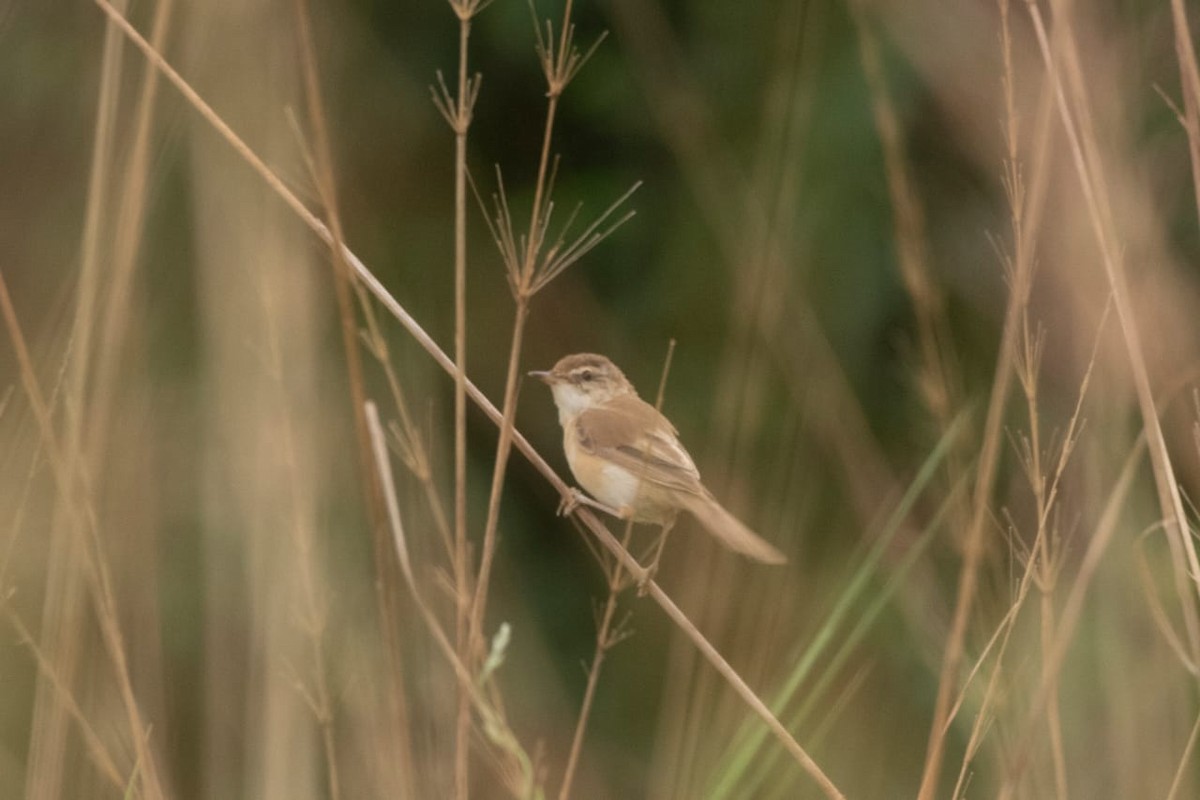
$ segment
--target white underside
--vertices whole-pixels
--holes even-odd
[[[620,509],[635,506],[641,481],[624,468],[611,464],[606,464],[601,471],[604,478],[595,486],[584,486],[599,501],[616,509]]]

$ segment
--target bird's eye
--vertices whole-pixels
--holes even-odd
[[[580,378],[584,381],[590,381],[593,377],[593,373],[589,370],[584,369],[580,374]]]

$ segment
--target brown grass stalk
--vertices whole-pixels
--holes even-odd
[[[1033,583],[1052,582],[1057,564],[1049,564],[1053,556],[1045,543],[1049,533],[1050,518],[1068,462],[1083,426],[1082,407],[1087,395],[1111,304],[1107,304],[1098,326],[1088,367],[1081,382],[1077,402],[1059,446],[1058,457],[1049,476],[1043,474],[1040,465],[1030,469],[1028,475],[1037,503],[1036,531],[1033,543],[1026,554],[1026,560],[1015,598],[991,639],[981,653],[975,667],[965,681],[958,699],[947,716],[946,733],[966,699],[971,682],[995,644],[996,654],[991,675],[978,708],[952,796],[956,798],[965,790],[969,766],[981,742],[992,705],[996,702],[1009,640]],[[1061,738],[1061,723],[1055,717],[1048,717],[1058,797],[1067,797],[1065,763]],[[1033,389],[1025,389],[1030,416],[1031,451],[1038,446],[1036,440],[1037,423],[1036,378],[1029,370],[1035,361],[1026,354],[1021,361],[1022,383],[1033,382]],[[1046,624],[1053,608],[1047,609],[1047,599],[1053,595],[1046,586],[1042,592],[1042,664],[1043,674],[1052,666],[1049,661],[1054,638],[1054,626]],[[1053,686],[1052,702],[1057,704],[1057,681]]]
[[[1022,586],[1022,596],[1029,575],[1036,575],[1040,593],[1040,625],[1042,669],[1047,669],[1048,652],[1054,637],[1054,589],[1062,557],[1048,528],[1060,481],[1075,443],[1076,430],[1082,423],[1080,414],[1111,303],[1106,305],[1097,333],[1091,358],[1080,389],[1079,399],[1062,442],[1058,463],[1052,475],[1046,475],[1042,460],[1041,426],[1038,400],[1039,380],[1044,343],[1044,330],[1031,322],[1028,304],[1022,310],[1021,348],[1017,372],[1025,396],[1028,419],[1028,438],[1024,440],[1025,451],[1022,455],[1026,474],[1035,502],[1037,526],[1033,545],[1027,555],[1029,568],[1036,564],[1036,570],[1027,569]],[[1001,0],[1001,43],[1005,69],[1003,78],[1006,116],[1006,142],[1008,149],[1006,181],[1012,214],[1014,238],[1024,236],[1020,209],[1024,201],[1024,187],[1018,143],[1019,131],[1013,97],[1015,81],[1012,65],[1008,1]],[[1054,773],[1056,796],[1064,800],[1069,797],[1057,682],[1047,709],[1047,722]],[[1045,113],[1047,94],[1043,92],[1042,112],[1039,116],[1039,146],[1044,148],[1049,115]],[[999,659],[994,675],[999,674]]]
[[[99,339],[95,352],[80,350],[79,357],[91,359],[95,385],[86,407],[90,430],[86,431],[86,447],[92,460],[103,464],[110,417],[119,387],[117,382],[125,338],[129,335],[129,324],[138,257],[141,249],[149,194],[148,185],[152,155],[151,136],[158,91],[158,72],[149,68],[144,75],[135,113],[134,129],[129,150],[129,158],[118,198],[111,257],[106,274],[108,285],[100,294],[105,300],[105,307],[99,323]],[[174,4],[173,0],[165,0],[157,5],[152,25],[151,42],[157,47],[163,47],[168,32]],[[87,392],[88,383],[85,379],[78,387],[80,392]],[[81,370],[80,379],[86,378],[86,373]]]
[[[69,629],[81,630],[83,611],[77,599],[83,588],[78,571],[77,552],[70,540],[73,532],[59,520],[54,525],[49,559],[55,558],[55,550],[62,550],[73,566],[68,570],[64,564],[51,565],[66,574],[67,590],[57,603],[46,601],[43,610],[43,638],[59,649],[53,655],[35,639],[14,607],[16,590],[7,587],[11,559],[21,533],[25,529],[30,497],[34,492],[36,476],[44,466],[44,449],[35,445],[31,455],[11,526],[12,531],[0,556],[0,603],[23,644],[30,648],[43,682],[39,685],[30,730],[30,746],[26,769],[26,798],[37,798],[61,794],[66,730],[70,720],[78,726],[89,755],[103,775],[118,789],[124,790],[129,779],[119,773],[115,759],[86,716],[73,693],[73,678],[63,669],[74,670],[82,636],[76,633],[73,639],[62,640]],[[64,363],[47,403],[52,415],[57,412],[65,386],[64,377],[72,365],[69,357]],[[4,416],[14,395],[14,387],[10,386],[0,401],[0,419]],[[77,613],[64,612],[64,604]],[[61,616],[71,616],[70,625]]]
[[[129,783],[129,777],[121,774],[111,753],[83,711],[66,682],[56,671],[55,666],[39,646],[29,630],[12,606],[10,596],[0,597],[0,603],[22,642],[29,648],[35,659],[39,672],[48,682],[66,714],[74,721],[82,737],[86,751],[100,773],[115,790],[124,791]]]
[[[469,559],[466,534],[467,529],[466,396],[464,379],[466,372],[466,273],[467,259],[466,236],[466,149],[475,93],[468,93],[468,41],[473,11],[469,0],[453,5],[459,18],[459,58],[455,136],[455,279],[454,302],[455,334],[454,338],[456,371],[454,398],[454,459],[455,557],[453,566],[456,586],[456,646],[460,658],[469,659],[471,650],[470,632],[467,605],[470,596]],[[455,795],[458,800],[466,800],[469,793],[469,697],[460,685],[459,701],[455,730]]]
[[[1037,583],[1040,591],[1040,638],[1043,672],[1048,668],[1048,654],[1054,638],[1055,620],[1054,597],[1058,574],[1062,565],[1061,544],[1050,527],[1050,513],[1054,503],[1054,486],[1047,490],[1048,478],[1042,465],[1040,427],[1038,411],[1036,373],[1040,359],[1040,339],[1037,354],[1029,352],[1029,324],[1026,320],[1023,333],[1027,351],[1021,370],[1030,420],[1027,460],[1028,479],[1034,495],[1037,517],[1037,529],[1034,548],[1027,556],[1036,566]],[[1068,789],[1057,681],[1053,685],[1047,708],[1047,722],[1057,798],[1068,798]],[[1063,441],[1063,466],[1074,443],[1070,438]]]
[[[863,0],[856,0],[849,4],[857,38],[860,57],[871,103],[872,113],[882,152],[892,215],[892,228],[898,271],[912,307],[916,326],[916,389],[937,429],[943,433],[948,430],[961,403],[961,396],[952,339],[949,334],[944,295],[935,276],[930,252],[925,210],[908,153],[908,143],[889,90],[877,36]],[[946,463],[947,486],[968,471],[973,454],[957,448],[949,452]],[[927,589],[925,598],[911,592],[906,611],[910,619],[921,620],[921,614],[913,606],[927,607],[933,597]],[[970,510],[963,494],[963,500],[954,511],[957,517],[952,529],[962,532],[969,529]],[[917,578],[912,584],[933,587],[933,581]],[[941,632],[928,631],[927,638],[931,643]],[[928,571],[928,566],[918,565],[917,569]]]
[[[1087,594],[1102,559],[1117,530],[1117,525],[1146,443],[1144,435],[1137,442],[1127,457],[1121,472],[1111,491],[1107,495],[1109,499],[1086,549],[1084,557],[1061,612],[1053,643],[1043,661],[1043,667],[1039,685],[1030,702],[1023,733],[1018,736],[1016,750],[1010,762],[1010,769],[998,797],[1002,800],[1012,798],[1022,775],[1029,762],[1035,737],[1032,729],[1042,718],[1051,699],[1069,648],[1081,619]]]
[[[456,370],[454,396],[454,554],[453,567],[456,607],[456,651],[460,659],[469,663],[471,648],[468,605],[471,597],[467,537],[466,388],[466,288],[467,242],[466,238],[467,172],[466,149],[479,82],[476,78],[473,87],[468,71],[468,43],[472,19],[481,4],[477,0],[449,0],[459,22],[459,61],[457,73],[457,93],[452,106],[447,92],[446,115],[448,120],[453,107],[452,127],[455,135],[454,185],[455,197],[454,319],[455,323],[454,345]],[[455,728],[455,798],[466,800],[469,794],[469,752],[470,740],[469,698],[460,685]]]
[[[994,374],[983,431],[978,469],[972,500],[972,513],[966,537],[953,618],[943,654],[930,736],[919,794],[920,800],[931,800],[935,796],[944,752],[945,731],[965,642],[967,627],[974,602],[985,543],[984,537],[1001,444],[1003,415],[1011,383],[1021,311],[1027,301],[1027,280],[1023,288],[1014,287],[1010,294],[1001,340],[1001,347]]]
[[[297,456],[298,434],[291,409],[280,408],[280,430],[279,445],[282,467],[287,474],[286,491],[290,493],[288,507],[292,514],[288,521],[299,572],[301,604],[296,610],[299,626],[306,636],[312,673],[311,684],[297,676],[296,683],[307,706],[312,713],[319,732],[326,771],[327,787],[331,800],[340,800],[342,793],[333,732],[334,712],[324,640],[327,626],[327,591],[318,566],[324,560],[319,557],[311,522],[304,518],[304,503],[299,493],[301,468]],[[269,375],[283,387],[285,366],[280,349],[280,332],[276,323],[276,316],[268,305],[263,314],[267,333],[264,353]]]
[[[1034,142],[1033,184],[1027,188],[1021,173],[1018,142],[1019,129],[1013,96],[1013,74],[1008,41],[1002,38],[1005,59],[1005,137],[1008,150],[1004,181],[1011,211],[1013,258],[1011,268],[1010,293],[984,428],[980,460],[951,628],[944,649],[937,696],[919,796],[921,800],[931,800],[936,794],[948,725],[953,718],[951,700],[954,694],[965,641],[966,629],[974,602],[984,545],[984,535],[1002,436],[1001,426],[1018,353],[1018,338],[1024,329],[1022,323],[1027,309],[1034,268],[1034,248],[1045,205],[1049,177],[1047,113],[1041,111]]]
[[[978,469],[972,500],[972,513],[966,538],[952,622],[944,650],[930,735],[919,795],[920,800],[931,800],[935,796],[944,752],[945,734],[971,611],[974,603],[985,543],[984,537],[1001,444],[1003,415],[1011,384],[1021,312],[1027,302],[1028,280],[1023,278],[1019,261],[1016,276],[1025,282],[1016,284],[1010,294],[983,432]]]
[[[506,755],[515,760],[515,775],[502,772],[501,776],[506,779],[511,793],[523,800],[533,800],[541,795],[535,784],[536,778],[531,760],[520,745],[503,716],[502,709],[492,704],[471,667],[459,658],[456,650],[443,630],[435,614],[418,588],[411,564],[398,501],[396,497],[386,442],[377,410],[373,403],[369,402],[365,408],[372,439],[376,466],[383,491],[395,549],[402,577],[422,619],[439,649],[452,667],[461,690],[480,717],[487,737]]]
[[[39,432],[59,497],[68,516],[68,523],[77,536],[103,640],[117,684],[138,766],[137,775],[145,797],[156,800],[165,796],[158,775],[158,768],[148,739],[149,731],[137,702],[128,665],[125,643],[113,594],[112,581],[103,550],[97,521],[78,463],[70,464],[66,462],[36,375],[23,332],[15,312],[4,274],[0,271],[0,310],[17,358],[23,388],[37,421]]]
[[[1165,800],[1176,800],[1179,796],[1180,789],[1194,750],[1200,730],[1200,714],[1190,732],[1187,742],[1181,755],[1179,765]]]
[[[558,239],[551,242],[547,237],[553,205],[552,193],[556,167],[552,169],[550,155],[559,104],[564,90],[598,46],[603,36],[584,54],[574,47],[574,27],[571,21],[572,1],[566,1],[556,45],[551,24],[547,21],[545,35],[535,15],[534,20],[538,55],[547,86],[547,107],[527,234],[517,239],[502,181],[496,201],[496,219],[488,225],[506,268],[508,282],[516,305],[506,376],[499,435],[491,485],[480,560],[470,612],[468,640],[471,652],[482,651],[484,621],[496,546],[503,487],[513,439],[522,348],[531,303],[535,294],[631,216],[629,212],[605,230],[596,231],[628,196],[628,192],[583,231],[570,245],[565,244],[565,236],[576,215],[572,214]]]
[[[944,432],[952,421],[956,399],[947,362],[947,337],[942,294],[932,272],[929,254],[924,210],[908,160],[905,137],[887,87],[878,40],[860,0],[849,3],[858,39],[860,56],[870,95],[875,126],[880,140],[893,218],[893,227],[900,275],[913,307],[916,322],[919,357],[917,388],[939,429]],[[961,474],[961,469],[951,465],[952,474]]]
[[[117,139],[115,131],[122,70],[124,38],[115,24],[107,23],[99,69],[97,105],[81,245],[79,279],[69,353],[65,408],[64,455],[70,464],[80,461],[87,374],[92,362],[89,356],[101,286],[102,238],[111,186]],[[50,532],[41,650],[54,668],[54,674],[66,685],[73,685],[78,665],[86,603],[80,577],[80,558],[73,544],[75,538],[59,509]],[[26,766],[26,795],[32,800],[61,796],[65,770],[68,713],[61,705],[57,693],[47,692],[39,685],[35,698]]]
[[[603,609],[599,617],[592,660],[588,668],[585,689],[571,743],[558,796],[559,800],[568,800],[571,795],[574,779],[590,717],[601,669],[609,651],[630,635],[621,622],[614,626],[618,595],[623,588],[623,570],[619,563],[606,570],[606,580],[608,592]],[[628,521],[620,543],[627,548],[632,535],[633,523]]]
[[[454,548],[453,569],[455,593],[456,645],[460,659],[469,664],[472,645],[470,630],[471,581],[470,558],[467,536],[466,392],[465,388],[467,331],[466,288],[467,251],[466,220],[468,171],[467,162],[467,143],[481,76],[470,77],[468,68],[469,38],[473,19],[491,0],[447,0],[459,23],[459,52],[456,93],[452,95],[439,73],[439,87],[433,91],[433,101],[455,134],[454,182],[455,194],[454,318],[455,322],[454,346],[456,369],[454,397]],[[469,700],[460,690],[455,725],[455,797],[464,800],[469,794]]]
[[[491,229],[504,262],[516,306],[507,367],[498,444],[494,463],[478,573],[469,616],[469,636],[472,648],[480,645],[496,548],[497,532],[504,481],[512,443],[512,433],[515,420],[523,338],[532,298],[553,276],[545,277],[544,257],[553,259],[556,247],[543,254],[552,203],[551,196],[553,180],[550,164],[554,125],[562,93],[585,59],[573,48],[572,1],[566,0],[556,47],[550,35],[543,39],[540,24],[534,19],[539,44],[538,52],[547,86],[547,105],[532,204],[527,233],[521,239],[525,249],[519,251],[506,201],[497,211],[497,220]]]
[[[305,633],[312,670],[311,681],[295,679],[317,726],[324,759],[326,787],[332,800],[341,800],[342,786],[334,736],[334,704],[329,682],[329,668],[325,653],[325,633],[328,616],[325,585],[319,569],[320,560],[311,525],[297,513],[305,504],[295,495],[287,505],[295,514],[289,525],[300,573],[301,606],[298,610],[301,630]],[[329,223],[330,234],[335,242],[342,241],[341,219],[337,212],[337,194],[324,119],[324,111],[305,0],[295,0],[294,6],[310,126],[316,139],[316,155],[312,163],[313,174]],[[376,517],[383,496],[377,494],[365,416],[360,404],[354,407],[354,428],[358,438],[362,485],[366,494],[368,520],[376,540],[377,596],[383,640],[391,646],[396,632],[384,592],[382,574],[386,550],[382,516]],[[353,309],[350,304],[349,271],[335,246],[332,261],[338,316],[341,320],[343,352],[346,358],[350,394],[358,404],[365,397]],[[293,474],[287,482],[288,491],[295,493],[300,482],[295,427],[289,408],[281,409],[281,444],[283,468]],[[263,313],[269,342],[265,350],[270,374],[282,382],[283,363],[275,318],[268,305]]]
[[[330,234],[334,285],[353,413],[361,476],[374,550],[376,601],[385,654],[392,678],[387,683],[387,693],[392,714],[388,715],[389,730],[403,729],[407,724],[404,702],[397,614],[387,567],[389,550],[382,496],[373,467],[372,447],[365,414],[365,393],[357,323],[353,307],[353,275],[345,261],[342,244],[344,240],[333,159],[311,28],[311,15],[305,0],[294,0],[309,122],[315,140],[314,177],[327,217]],[[302,554],[302,569],[306,570],[304,583],[312,624],[308,626],[313,660],[315,685],[313,709],[320,727],[330,796],[336,800],[341,794],[336,753],[333,737],[333,710],[327,681],[323,640],[323,625],[316,624],[318,616],[312,566]],[[406,766],[411,760],[406,747],[396,756]],[[398,746],[408,737],[395,733]]]
[[[118,27],[110,21],[106,25],[105,41],[99,73],[100,77],[97,108],[82,237],[78,292],[73,322],[69,386],[75,402],[68,403],[68,418],[72,423],[68,428],[67,447],[68,456],[77,448],[81,427],[79,413],[83,406],[83,390],[92,361],[85,355],[90,352],[97,303],[100,297],[101,235],[111,180],[110,173],[114,158],[114,130],[121,71],[121,58],[124,40]],[[121,0],[118,6],[123,12],[127,3]]]
[[[1172,21],[1175,37],[1175,49],[1180,72],[1180,80],[1185,112],[1181,120],[1187,137],[1197,214],[1200,219],[1200,70],[1191,37],[1191,31],[1184,3],[1180,0],[1171,0]]]
[[[327,228],[197,93],[107,0],[93,0],[144,55],[180,92],[184,97],[212,126],[303,222],[328,244],[332,238]],[[776,738],[830,798],[842,796],[825,774],[755,693],[661,588],[652,581],[647,583],[648,594],[670,619],[695,645],[750,709],[763,720]],[[455,364],[354,253],[343,244],[345,257],[365,287],[448,375],[455,376]],[[642,580],[646,573],[597,517],[588,508],[578,508],[575,514],[603,546],[619,560],[635,579]],[[571,489],[514,427],[513,443],[565,501],[571,499]],[[502,422],[502,413],[463,375],[467,394],[496,425]]]
[[[1112,294],[1126,348],[1145,431],[1155,485],[1176,567],[1177,584],[1182,585],[1190,575],[1194,591],[1182,592],[1180,598],[1194,662],[1200,659],[1200,620],[1195,609],[1200,591],[1200,562],[1183,507],[1181,495],[1157,413],[1141,341],[1141,336],[1126,283],[1123,261],[1113,218],[1112,206],[1100,160],[1077,51],[1071,33],[1069,18],[1064,15],[1055,29],[1063,44],[1060,51],[1052,50],[1040,9],[1030,0],[1025,1],[1032,20],[1040,52],[1054,92],[1055,103],[1063,126],[1105,272]],[[1061,51],[1062,63],[1054,55]]]
[[[83,235],[79,285],[76,295],[76,313],[68,349],[68,397],[62,441],[64,462],[86,468],[85,453],[90,453],[92,465],[106,463],[105,439],[117,365],[122,351],[120,337],[126,331],[128,290],[134,273],[146,205],[151,126],[159,76],[156,70],[146,69],[133,111],[133,127],[123,181],[116,181],[111,174],[117,151],[117,93],[123,40],[114,26],[106,35]],[[67,686],[73,684],[78,671],[85,612],[85,590],[80,587],[79,559],[72,546],[76,540],[61,514],[54,524],[43,614],[42,651],[55,665],[56,673]],[[57,796],[65,774],[66,720],[53,695],[43,695],[36,706],[28,765],[30,797]],[[165,38],[173,4],[165,1],[155,8],[151,37],[160,47]],[[104,241],[104,210],[115,204],[113,241]],[[88,378],[97,374],[97,390],[88,396]],[[93,349],[99,306],[100,345]]]

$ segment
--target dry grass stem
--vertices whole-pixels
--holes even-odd
[[[501,753],[516,762],[508,765],[511,771],[501,770],[501,776],[507,779],[507,787],[512,795],[523,800],[534,800],[541,795],[535,783],[536,776],[532,759],[527,755],[505,720],[501,709],[492,704],[482,688],[487,682],[491,670],[502,656],[494,650],[478,677],[474,676],[470,668],[461,660],[430,607],[418,589],[411,562],[398,502],[395,493],[386,440],[376,406],[369,401],[365,408],[380,482],[382,487],[394,545],[404,581],[423,621],[438,647],[453,669],[461,690],[480,717],[485,734]]]
[[[469,131],[481,83],[481,75],[469,75],[468,44],[472,21],[491,0],[448,0],[459,21],[459,56],[456,93],[452,94],[439,71],[438,76],[438,89],[432,90],[434,103],[455,134],[455,267],[455,360],[460,375],[466,375],[466,206],[467,170],[466,151]],[[456,378],[455,393],[455,569],[456,592],[459,596],[458,627],[460,654],[465,644],[468,596],[468,559],[466,537],[466,496],[465,389],[461,378]],[[459,765],[456,769],[456,790],[459,797],[466,796],[464,768],[461,755]],[[458,745],[460,751],[465,749],[466,742],[460,738]]]
[[[1058,489],[1083,423],[1082,409],[1092,377],[1110,308],[1108,304],[1098,327],[1087,369],[1082,379],[1075,407],[1060,445],[1053,473],[1047,477],[1041,472],[1037,431],[1036,374],[1029,341],[1025,339],[1026,349],[1018,372],[1026,388],[1027,408],[1030,415],[1030,433],[1035,440],[1028,449],[1027,465],[1031,465],[1027,472],[1037,505],[1037,525],[1034,540],[1028,551],[1016,596],[991,638],[981,652],[974,667],[964,681],[959,697],[947,715],[943,735],[948,734],[950,726],[964,702],[973,679],[995,645],[996,653],[991,675],[978,708],[960,768],[952,797],[960,797],[966,789],[970,764],[981,743],[990,719],[992,705],[997,701],[1004,660],[1019,613],[1023,608],[1031,585],[1036,581],[1043,587],[1042,628],[1043,672],[1050,670],[1049,656],[1054,636],[1053,627],[1045,625],[1050,612],[1046,599],[1052,596],[1053,574],[1059,567],[1056,561],[1061,556],[1051,553],[1047,544],[1050,512],[1058,495]],[[1049,717],[1057,792],[1066,797],[1065,759],[1061,740],[1060,722]],[[1057,683],[1055,683],[1052,702],[1057,703]]]
[[[1167,795],[1167,800],[1177,800],[1186,772],[1186,768],[1191,758],[1200,730],[1200,715],[1198,715],[1196,722],[1193,726],[1180,758],[1179,766]]]
[[[1005,800],[1012,797],[1023,773],[1027,768],[1034,739],[1030,729],[1041,720],[1058,681],[1068,648],[1072,642],[1083,612],[1085,599],[1100,563],[1117,529],[1117,523],[1136,473],[1136,467],[1143,453],[1144,439],[1140,439],[1130,453],[1118,478],[1108,495],[1109,499],[1089,543],[1083,559],[1061,612],[1053,641],[1044,660],[1039,686],[1030,703],[1025,732],[1016,739],[1017,749],[1010,762],[1011,766],[999,797]]]
[[[633,215],[632,210],[604,230],[596,232],[637,188],[636,184],[594,221],[569,246],[563,243],[577,212],[569,217],[558,238],[547,248],[547,235],[553,212],[552,190],[557,168],[548,167],[557,109],[563,90],[588,58],[577,53],[572,44],[574,28],[570,20],[571,4],[568,0],[560,26],[561,36],[557,50],[553,46],[551,22],[546,21],[547,38],[541,38],[540,25],[537,49],[547,83],[547,108],[528,230],[518,240],[499,167],[497,167],[498,195],[493,197],[496,215],[495,221],[488,220],[489,229],[500,253],[516,306],[508,360],[498,444],[495,458],[479,566],[469,619],[469,647],[474,652],[480,647],[492,570],[496,551],[499,516],[505,478],[511,447],[516,412],[522,347],[532,299],[535,294],[599,243]]]
[[[381,494],[372,467],[371,444],[365,416],[365,393],[357,323],[353,306],[353,276],[343,256],[343,236],[335,174],[311,27],[311,16],[305,0],[294,0],[309,122],[315,141],[315,152],[312,161],[313,178],[326,213],[331,238],[332,272],[356,436],[358,447],[360,474],[374,548],[376,602],[384,648],[394,679],[388,683],[389,705],[394,713],[388,717],[394,728],[402,728],[408,721],[401,716],[404,706],[399,697],[402,692],[396,610],[389,591],[388,550]],[[305,626],[309,636],[314,675],[313,711],[320,729],[330,797],[336,800],[341,796],[341,784],[333,730],[334,714],[324,648],[324,612],[320,606],[312,542],[301,541],[301,567],[309,624]],[[407,759],[407,748],[398,748],[400,759]],[[304,526],[295,525],[297,535],[308,529]],[[399,743],[404,739],[402,734],[396,737]]]
[[[116,679],[132,745],[139,764],[138,776],[142,793],[152,800],[164,797],[154,756],[148,739],[149,731],[133,690],[123,635],[114,598],[110,572],[104,555],[95,514],[80,472],[80,464],[66,462],[36,375],[31,357],[9,291],[7,281],[0,271],[0,312],[16,354],[23,388],[37,421],[38,429],[55,484],[82,554],[89,585],[106,651]]]
[[[1006,9],[1002,3],[1001,45],[1006,69],[1002,79],[1005,98],[1005,142],[1007,149],[1004,182],[1011,213],[1013,259],[1008,262],[1009,296],[983,432],[982,449],[965,542],[953,620],[943,653],[938,692],[919,796],[922,800],[932,800],[937,789],[959,664],[963,654],[967,624],[975,598],[984,546],[984,534],[1000,449],[1002,423],[1014,369],[1021,356],[1020,345],[1035,269],[1034,244],[1042,219],[1049,178],[1048,162],[1049,120],[1047,101],[1041,102],[1033,140],[1032,186],[1027,189],[1021,169],[1018,140],[1019,126],[1013,98],[1015,81],[1012,68]]]
[[[481,82],[480,75],[470,76],[468,66],[468,43],[473,19],[491,0],[448,0],[459,21],[459,54],[456,91],[453,95],[438,72],[438,89],[432,90],[434,103],[455,134],[454,185],[455,198],[454,207],[454,313],[455,327],[454,346],[456,370],[454,398],[454,548],[453,569],[455,586],[456,630],[456,646],[460,659],[469,660],[472,651],[470,554],[467,539],[467,500],[466,411],[467,334],[466,281],[467,259],[467,150],[468,136]],[[455,798],[465,800],[469,792],[469,699],[460,691],[456,721],[455,770]]]
[[[92,362],[90,354],[101,284],[102,237],[110,193],[116,141],[115,129],[121,81],[124,38],[115,24],[107,23],[100,65],[98,95],[82,234],[77,301],[71,340],[64,446],[64,455],[72,464],[80,461],[83,426],[84,389]],[[47,592],[45,617],[58,623],[45,629],[42,649],[55,666],[54,672],[70,685],[78,667],[79,640],[84,618],[84,591],[79,587],[80,567],[78,554],[71,542],[75,535],[61,522],[51,530],[50,559],[46,577]],[[44,693],[40,687],[35,700],[27,769],[27,790],[32,796],[41,791],[50,797],[61,793],[65,768],[67,727],[66,709],[58,703],[57,694]]]
[[[860,0],[854,0],[850,5],[858,39],[861,58],[871,97],[875,125],[882,145],[888,189],[891,201],[899,271],[914,308],[920,357],[917,382],[919,393],[943,432],[952,420],[956,400],[947,363],[947,338],[942,294],[933,275],[928,250],[925,215],[906,152],[907,144],[887,87],[878,40]]]
[[[919,795],[920,800],[931,800],[935,797],[944,753],[945,731],[963,652],[968,623],[975,598],[985,543],[984,537],[1001,444],[1003,416],[1013,372],[1021,312],[1025,304],[1023,294],[1014,288],[1009,299],[1001,341],[1001,348],[993,378],[985,422],[974,491],[971,500],[972,514],[964,545],[963,557],[951,626],[943,654],[930,736]]]
[[[390,440],[399,458],[421,486],[437,533],[443,545],[448,563],[453,563],[454,545],[449,517],[438,484],[434,478],[428,445],[410,410],[407,396],[391,359],[390,349],[377,317],[371,296],[357,279],[353,284],[365,322],[365,328],[361,332],[364,344],[383,372],[398,417],[398,421],[389,425]]]
[[[90,722],[69,688],[58,674],[53,663],[45,655],[20,617],[10,605],[11,596],[0,597],[0,603],[23,644],[29,648],[38,666],[39,674],[47,680],[66,712],[75,723],[83,739],[88,755],[106,780],[117,790],[123,790],[130,785],[130,778],[121,774],[107,747]]]
[[[1197,618],[1196,603],[1200,587],[1200,562],[1183,507],[1180,491],[1158,417],[1141,343],[1141,335],[1128,292],[1109,198],[1087,109],[1086,93],[1081,89],[1082,78],[1068,20],[1056,27],[1062,41],[1062,52],[1074,108],[1079,109],[1079,125],[1067,97],[1068,88],[1064,87],[1059,61],[1052,51],[1040,10],[1027,0],[1027,7],[1033,23],[1040,52],[1052,86],[1059,116],[1069,142],[1072,159],[1086,204],[1089,220],[1101,252],[1102,262],[1111,290],[1126,347],[1144,425],[1153,474],[1170,540],[1182,544],[1182,554],[1177,555],[1177,575],[1191,575],[1195,590],[1180,598],[1184,611],[1190,646],[1194,656],[1200,656],[1200,622]]]
[[[1179,67],[1184,107],[1185,111],[1180,118],[1187,136],[1194,195],[1199,220],[1200,218],[1200,70],[1191,37],[1191,30],[1184,3],[1180,0],[1171,0],[1171,10],[1175,39],[1175,49]]]
[[[148,69],[144,75],[135,112],[134,130],[123,182],[119,191],[110,260],[106,274],[107,288],[100,291],[104,301],[103,313],[98,321],[99,340],[94,351],[78,349],[78,357],[93,360],[90,370],[94,386],[88,395],[89,381],[79,384],[80,401],[86,396],[88,413],[85,447],[93,459],[100,459],[107,449],[106,434],[117,398],[120,360],[127,349],[135,279],[149,197],[148,186],[152,154],[152,125],[157,99],[159,77],[156,70]],[[166,0],[156,6],[150,41],[159,48],[165,43],[174,5],[173,0]],[[78,377],[86,380],[90,371],[80,368]],[[80,299],[81,304],[90,305],[92,301]],[[78,330],[85,340],[91,337]]]

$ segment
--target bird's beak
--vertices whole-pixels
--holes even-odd
[[[549,385],[555,382],[555,380],[552,372],[546,371],[531,371],[527,374],[531,377],[534,377]]]

